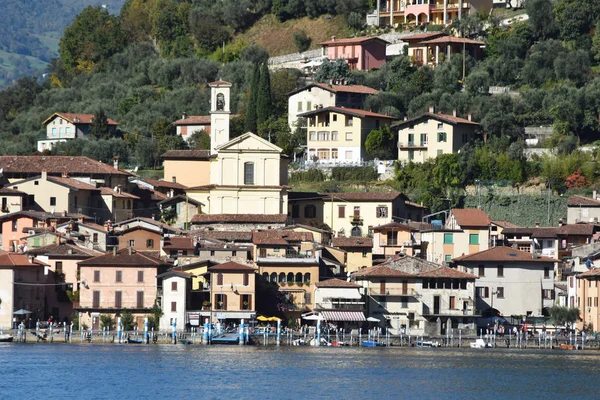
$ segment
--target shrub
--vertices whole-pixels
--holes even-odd
[[[321,182],[326,180],[324,173],[320,170],[316,168],[311,168],[305,171],[300,171],[292,173],[289,179],[290,183],[313,182]]]
[[[362,181],[360,182],[377,180],[378,174],[374,167],[365,166],[367,167],[336,167],[332,168],[332,175],[331,179],[334,181]]]

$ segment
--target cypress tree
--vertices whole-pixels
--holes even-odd
[[[251,132],[256,133],[257,127],[257,103],[258,93],[260,78],[260,69],[258,65],[256,65],[254,71],[251,84],[249,100],[246,108],[245,125],[244,127],[246,132]]]
[[[258,94],[256,105],[257,125],[263,123],[268,120],[271,114],[272,108],[272,101],[270,79],[269,72],[266,63],[261,66],[261,69]]]

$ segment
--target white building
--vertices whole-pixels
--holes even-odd
[[[186,313],[188,293],[191,289],[191,280],[192,276],[186,272],[170,270],[158,276],[158,278],[162,278],[162,294],[161,303],[163,315],[160,319],[160,330],[169,330],[169,327],[176,321],[177,332],[185,330],[186,323],[191,322],[186,320]]]

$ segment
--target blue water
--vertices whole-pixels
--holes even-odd
[[[0,344],[0,399],[42,398],[115,399],[161,398],[176,399],[362,399],[367,398],[404,399],[475,399],[522,398],[533,399],[597,398],[600,378],[600,351],[526,350],[486,349],[361,348],[261,347],[242,346],[152,345],[27,344]]]

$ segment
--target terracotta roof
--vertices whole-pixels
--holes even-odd
[[[361,285],[343,280],[335,278],[331,278],[333,279],[329,279],[315,283],[315,286],[321,288],[358,288],[362,287]]]
[[[139,197],[123,191],[119,192],[107,187],[101,187],[100,190],[102,195],[110,195],[117,198],[139,199]]]
[[[155,226],[155,227],[173,232],[183,232],[182,230],[168,225],[159,221],[155,220],[151,218],[143,217],[134,217],[134,218],[116,223],[112,226],[115,228],[122,228],[129,225],[129,229],[137,228],[143,226],[139,224],[134,224],[137,222],[144,222],[151,225]],[[149,228],[144,227],[145,230]]]
[[[405,224],[417,230],[421,231],[428,230],[432,230],[433,228],[433,224],[423,222],[411,221],[413,222],[408,222]]]
[[[569,197],[567,205],[570,206],[600,206],[600,200],[578,195],[574,195],[570,197]]]
[[[196,214],[191,218],[191,223],[201,224],[212,223],[263,223],[284,224],[287,220],[287,214]]]
[[[319,87],[330,92],[335,93],[347,93],[362,94],[371,95],[379,93],[377,90],[363,85],[335,85],[324,83],[313,83],[311,84],[297,89],[289,93],[288,92],[288,96],[295,94],[314,87]]]
[[[372,239],[368,238],[360,237],[352,237],[348,238],[344,237],[337,237],[332,239],[332,247],[355,248],[355,247],[362,248],[372,248],[373,244]]]
[[[252,242],[252,231],[222,231],[208,230],[206,231],[193,231],[194,237],[198,238],[219,240],[229,242],[234,242],[238,241],[243,242]]]
[[[53,114],[42,123],[45,125],[51,121],[56,117],[59,116],[73,124],[91,124],[94,118],[94,114],[67,113],[57,112]],[[107,118],[108,125],[118,125],[118,123],[111,119]],[[77,117],[77,122],[75,121]]]
[[[403,41],[421,41],[423,40],[441,36],[445,35],[441,32],[429,32],[425,33],[422,33],[411,35],[401,37],[402,42]]]
[[[40,174],[44,170],[51,174],[63,174],[102,175],[111,174],[118,175],[132,175],[125,171],[116,169],[112,166],[100,162],[84,156],[0,156],[0,168],[3,168],[4,173]]]
[[[428,209],[428,207],[421,204],[409,201],[405,201],[405,203],[407,206],[424,209]]]
[[[94,257],[103,255],[105,254],[93,250],[82,248],[74,245],[62,243],[60,245],[56,244],[52,244],[45,246],[35,248],[28,250],[28,253],[34,255],[58,256],[75,257],[73,258],[86,257]]]
[[[191,278],[195,276],[190,273],[186,272],[172,269],[169,269],[169,270],[159,275],[157,275],[157,278],[167,278],[171,276],[177,276],[185,278]]]
[[[110,253],[100,256],[91,258],[78,263],[79,266],[154,266],[158,266],[163,264],[161,260],[144,254],[141,252],[135,250],[131,250],[131,255],[129,252],[130,249],[123,249],[118,251],[116,255]]]
[[[146,178],[138,178],[138,179],[147,183],[155,187],[171,189],[179,189],[184,190],[188,187],[179,183],[171,182],[163,180],[159,180]]]
[[[396,222],[392,222],[386,224],[377,226],[373,228],[373,231],[377,232],[390,229],[407,230],[411,231],[415,231],[419,230],[415,228],[414,227]]]
[[[186,160],[209,160],[217,157],[211,154],[210,150],[170,150],[161,155],[161,157],[166,160],[175,160],[179,159]]]
[[[459,263],[466,261],[467,262],[542,262],[546,263],[551,262],[558,262],[558,260],[543,256],[541,256],[534,258],[532,253],[523,251],[509,247],[500,246],[456,258],[451,261]]]
[[[27,267],[34,266],[49,266],[45,263],[32,257],[31,256],[32,261],[30,263],[30,258],[27,254],[15,253],[2,253],[0,256],[0,267],[9,266]]]
[[[54,214],[50,212],[36,211],[28,211],[25,210],[3,215],[0,215],[0,221],[5,220],[9,220],[15,218],[19,218],[23,217],[35,219],[43,221],[56,220],[62,222],[74,219],[84,218],[84,220],[92,220],[94,219],[84,214],[64,213],[58,212]]]
[[[230,262],[225,263],[214,266],[208,268],[208,271],[248,271],[253,271],[257,270],[253,267],[249,266],[230,261]]]
[[[334,112],[342,114],[347,115],[355,116],[361,118],[369,117],[376,118],[381,118],[395,120],[398,118],[388,115],[380,114],[369,111],[359,109],[340,107],[331,106],[317,109],[299,114],[297,115],[300,117],[310,116],[330,112]]]
[[[169,205],[172,204],[183,203],[187,202],[191,205],[198,207],[203,205],[204,204],[194,199],[187,197],[183,195],[177,195],[172,197],[168,197],[165,199],[160,201],[159,204],[163,206]]]
[[[415,274],[400,270],[394,268],[388,265],[381,264],[376,266],[369,267],[359,270],[352,275],[355,277],[415,277]]]
[[[451,213],[455,218],[457,223],[462,227],[488,227],[491,221],[489,217],[483,210],[475,208],[469,209],[452,209]]]
[[[289,245],[295,242],[310,242],[314,241],[313,233],[307,232],[298,232],[285,230],[281,231],[277,230],[266,230],[264,231],[257,231],[253,232],[252,240],[255,245]]]
[[[210,125],[211,123],[211,116],[209,115],[207,116],[191,116],[184,118],[186,119],[181,119],[177,120],[172,123],[174,125]]]
[[[360,37],[352,38],[334,39],[319,43],[322,45],[338,45],[358,44],[363,43],[374,40],[382,42],[386,44],[390,43],[376,36],[371,37]]]
[[[485,45],[485,42],[475,40],[467,38],[462,38],[451,36],[443,36],[428,40],[422,41],[421,44],[447,44],[451,43],[466,44],[481,45]]]
[[[463,272],[453,268],[443,267],[427,271],[424,271],[418,274],[419,277],[424,278],[439,278],[462,279],[476,279],[478,278],[474,275]]]
[[[508,228],[518,228],[519,226],[508,221],[502,220],[492,220],[491,223],[499,226],[505,229]]]
[[[530,236],[533,238],[551,238],[574,235],[579,236],[592,236],[596,231],[600,230],[600,226],[593,224],[582,223],[584,224],[567,224],[557,227],[529,227],[507,228],[503,229],[503,234],[508,235],[525,235]]]
[[[594,268],[590,270],[579,274],[577,276],[578,279],[590,277],[600,277],[600,268]]]
[[[46,180],[71,188],[79,190],[99,190],[93,185],[85,183],[73,178],[65,177],[48,176]],[[41,177],[31,178],[32,179],[37,179],[42,178]],[[19,182],[15,182],[15,184],[17,183]]]
[[[7,196],[22,196],[27,195],[27,193],[13,189],[12,189],[4,187],[0,188],[0,194]]]
[[[391,127],[400,127],[402,126],[416,123],[419,120],[429,118],[443,122],[448,123],[452,125],[461,124],[475,125],[479,126],[479,123],[462,118],[440,113],[431,113],[427,112],[417,117],[406,120],[393,123]]]
[[[189,250],[194,250],[195,248],[193,238],[184,236],[173,236],[164,239],[163,249],[166,250],[176,249]]]
[[[212,86],[232,86],[232,83],[226,81],[220,80],[216,80],[218,81],[211,82],[207,85]]]
[[[334,200],[350,201],[367,202],[376,201],[385,202],[392,201],[403,195],[401,192],[350,192],[346,193],[321,193],[325,201],[333,196]]]

